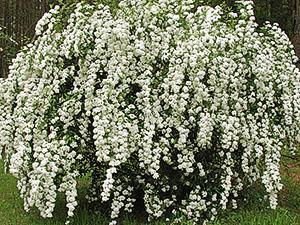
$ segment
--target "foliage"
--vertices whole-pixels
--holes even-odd
[[[255,21],[252,1],[237,1],[231,12],[225,7],[211,7],[200,1],[188,0],[145,0],[141,1],[123,0],[115,7],[109,7],[102,4],[78,4],[73,6],[73,12],[69,14],[57,7],[45,14],[36,27],[37,40],[18,54],[11,67],[9,78],[0,82],[0,144],[11,173],[18,178],[18,185],[26,210],[35,205],[44,217],[52,217],[58,192],[65,192],[69,217],[73,216],[77,201],[77,177],[89,174],[92,180],[88,200],[99,201],[111,209],[111,224],[116,224],[121,210],[131,212],[135,205],[145,209],[150,219],[173,215],[179,222],[184,219],[204,222],[215,217],[219,211],[232,207],[236,208],[240,192],[255,181],[259,181],[264,185],[271,209],[277,207],[277,195],[282,187],[279,169],[280,151],[286,148],[293,152],[300,139],[300,73],[294,64],[297,60],[289,39],[279,27],[268,23],[260,29]]]

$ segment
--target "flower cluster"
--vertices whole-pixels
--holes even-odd
[[[0,153],[5,156],[10,172],[18,178],[18,187],[23,198],[25,209],[36,206],[44,217],[51,217],[55,206],[57,192],[65,192],[69,217],[73,217],[77,202],[76,180],[80,176],[89,175],[92,181],[88,200],[111,204],[111,224],[116,224],[119,214],[123,211],[131,212],[136,202],[144,204],[150,219],[172,214],[180,221],[183,216],[196,222],[204,222],[215,217],[219,211],[231,207],[236,208],[241,190],[258,180],[265,186],[271,209],[276,207],[278,191],[282,188],[279,171],[281,150],[288,149],[293,152],[300,140],[300,73],[294,64],[298,60],[289,39],[277,25],[268,23],[259,29],[254,17],[252,1],[236,1],[236,11],[206,5],[204,2],[192,0],[121,0],[117,10],[101,4],[77,4],[68,16],[58,6],[45,15],[38,24],[36,30],[38,38],[19,53],[10,68],[9,78],[0,82]]]

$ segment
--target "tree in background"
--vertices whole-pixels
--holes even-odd
[[[292,2],[294,7],[293,8],[293,27],[293,31],[292,40],[295,47],[295,50],[298,56],[300,55],[300,0],[293,0]]]
[[[36,22],[38,21],[45,12],[49,10],[49,0],[39,0],[41,1],[33,0],[2,0],[0,3],[0,48],[3,51],[0,51],[0,77],[6,77],[8,70],[8,66],[11,60],[24,44],[28,43],[34,35],[34,30]]]

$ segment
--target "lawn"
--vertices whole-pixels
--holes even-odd
[[[225,213],[214,222],[208,225],[300,225],[300,184],[299,180],[284,175],[284,188],[280,194],[279,205],[278,210],[271,210],[267,208],[267,206],[260,203],[256,200],[261,193],[258,191],[254,191],[251,195],[250,199],[255,199],[238,210]],[[59,196],[54,218],[50,219],[45,219],[41,218],[36,210],[32,210],[29,214],[23,210],[22,201],[19,196],[16,186],[16,181],[11,175],[3,173],[3,162],[0,160],[0,225],[63,225],[65,221],[66,213],[64,205],[63,195]],[[84,200],[84,187],[82,187],[79,195],[81,200],[76,215],[72,224],[77,225],[100,225],[108,224],[108,212],[92,213],[88,210],[88,204]],[[137,218],[125,217],[122,224],[127,225],[139,225],[143,224],[160,225],[166,224],[164,222],[158,221],[150,223],[146,223],[140,215]],[[186,222],[181,224],[189,225],[192,223]],[[298,172],[293,167],[293,174]],[[78,185],[84,186],[84,181]]]

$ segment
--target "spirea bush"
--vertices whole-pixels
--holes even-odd
[[[151,219],[171,216],[180,219],[185,218],[197,223],[213,219],[217,213],[230,207],[236,208],[241,191],[257,181],[264,185],[271,209],[277,206],[277,196],[282,187],[280,176],[280,159],[282,150],[294,151],[300,139],[300,74],[294,63],[298,60],[289,39],[278,26],[269,24],[259,28],[254,18],[252,1],[237,1],[232,10],[220,6],[212,7],[200,1],[190,0],[123,0],[114,8],[101,4],[77,4],[70,13],[57,7],[45,14],[36,27],[37,39],[21,51],[11,65],[9,79],[1,80],[0,97],[0,144],[2,153],[11,173],[18,178],[18,186],[26,210],[34,206],[39,209],[43,217],[52,217],[58,192],[65,193],[69,217],[73,216],[77,203],[77,179],[81,176],[91,177],[90,194],[86,197],[91,201],[99,201],[111,208],[111,224],[116,224],[120,214],[125,211],[131,212],[136,204],[143,207]]]

